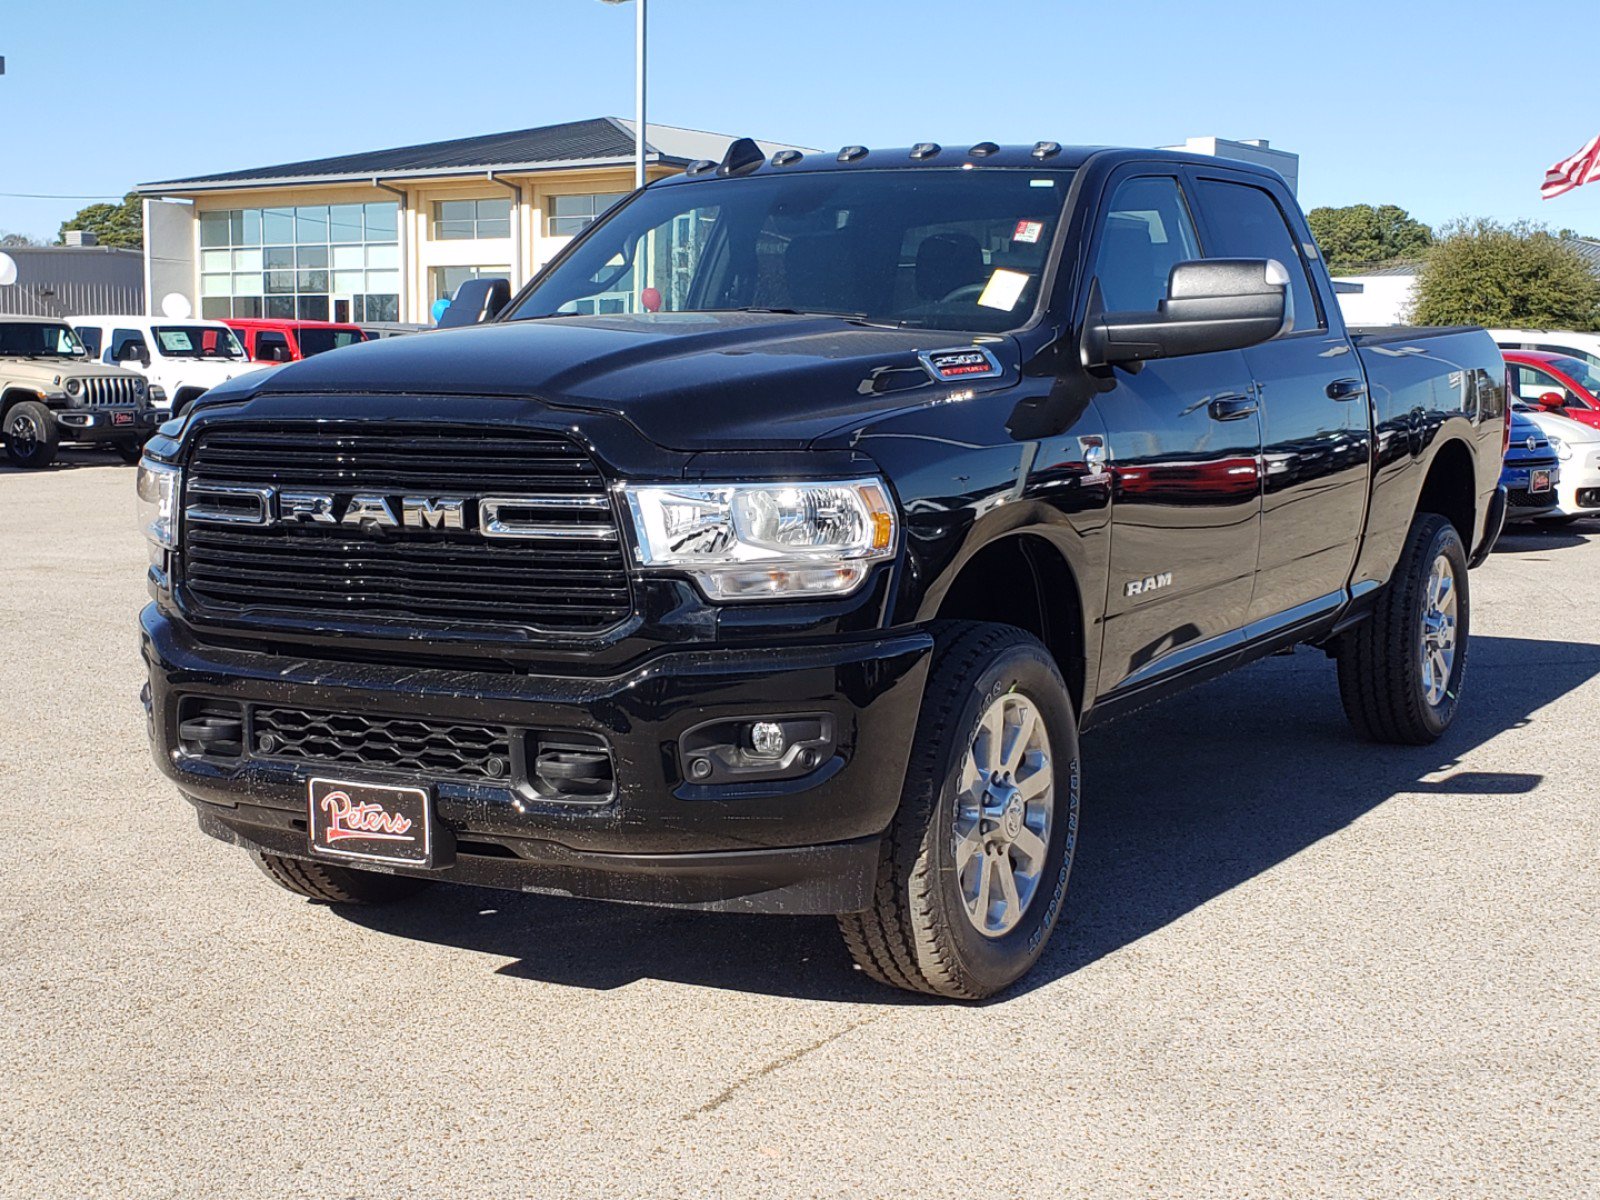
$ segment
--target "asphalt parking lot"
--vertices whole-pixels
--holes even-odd
[[[1600,802],[1594,722],[1600,715],[1600,524],[1513,535],[1475,576],[1469,697],[1452,733],[1436,747],[1397,751],[1356,741],[1340,711],[1330,662],[1311,650],[1269,660],[1088,736],[1080,853],[1062,929],[1022,989],[982,1007],[929,1003],[876,988],[853,969],[830,920],[707,916],[445,887],[392,909],[344,912],[300,902],[272,886],[241,853],[207,838],[147,757],[134,629],[146,552],[133,531],[133,470],[81,450],[43,474],[0,469],[5,579],[0,586],[0,784],[5,824],[0,880],[0,1194],[20,1196],[1301,1196],[1596,1197],[1600,1187]]]

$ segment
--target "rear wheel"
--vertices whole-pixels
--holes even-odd
[[[59,441],[59,431],[52,415],[45,405],[36,401],[22,401],[10,409],[5,416],[3,427],[8,459],[16,466],[28,469],[37,469],[49,466],[56,458]]]
[[[252,857],[265,874],[281,887],[298,895],[329,904],[382,904],[407,898],[429,887],[433,881],[405,876],[382,874],[313,861],[284,857],[252,850]]]
[[[1347,716],[1358,730],[1373,740],[1398,744],[1426,744],[1439,738],[1455,717],[1467,659],[1470,603],[1465,551],[1457,530],[1442,516],[1420,513],[1411,529],[1394,575],[1377,602],[1376,611],[1363,623],[1342,636],[1335,651],[1341,696]]]
[[[1029,634],[1009,626],[960,623],[941,628],[898,813],[885,838],[873,906],[864,912],[840,915],[841,931],[856,962],[871,978],[894,987],[962,999],[985,999],[1021,978],[1035,964],[1059,917],[1072,862],[1078,819],[1079,786],[1076,723],[1064,683],[1047,649]]]

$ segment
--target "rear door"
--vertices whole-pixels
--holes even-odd
[[[1260,516],[1259,465],[1260,439],[1247,362],[1238,350],[1147,362],[1136,373],[1118,367],[1111,375],[1112,388],[1094,401],[1105,424],[1113,486],[1110,580],[1102,648],[1101,694],[1121,685],[1135,685],[1234,646],[1249,601],[1257,555]],[[1119,169],[1108,182],[1089,253],[1106,311],[1153,311],[1165,297],[1171,267],[1203,255],[1189,197],[1175,169],[1136,165]]]
[[[1244,351],[1260,408],[1263,442],[1263,493],[1259,568],[1247,614],[1247,623],[1308,619],[1339,604],[1356,560],[1369,494],[1371,428],[1364,374],[1331,295],[1325,292],[1309,260],[1315,245],[1286,189],[1249,173],[1195,168],[1193,174],[1208,256],[1274,259],[1288,270],[1294,327],[1284,335]]]

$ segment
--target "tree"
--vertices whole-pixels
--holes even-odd
[[[1472,324],[1494,327],[1565,329],[1584,331],[1600,329],[1600,282],[1577,251],[1544,228],[1523,222],[1507,226],[1484,217],[1447,226],[1421,269],[1412,317],[1415,323],[1433,325]]]
[[[142,207],[141,198],[130,192],[120,204],[98,203],[88,205],[61,225],[59,242],[64,242],[66,231],[79,230],[95,233],[100,245],[136,249],[143,249]]]
[[[0,231],[0,249],[7,248],[17,248],[36,247],[44,245],[43,241],[26,234],[15,232]]]
[[[1337,273],[1385,265],[1396,261],[1420,257],[1434,243],[1433,231],[1425,224],[1412,218],[1404,209],[1394,205],[1357,204],[1338,208],[1318,207],[1308,213],[1308,223],[1331,270]]]

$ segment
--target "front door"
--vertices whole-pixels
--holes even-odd
[[[1260,433],[1249,368],[1241,351],[1229,351],[1147,362],[1136,372],[1115,368],[1113,388],[1094,401],[1105,425],[1113,488],[1110,576],[1102,645],[1101,695],[1120,685],[1134,685],[1236,645],[1251,594],[1260,528]],[[1201,246],[1184,190],[1177,176],[1131,167],[1108,183],[1108,200],[1098,217],[1093,255],[1096,282],[1106,311],[1153,311],[1166,296],[1169,272],[1176,263],[1201,257]]]
[[[1263,502],[1259,564],[1247,623],[1311,618],[1338,605],[1352,572],[1362,530],[1370,483],[1370,416],[1362,368],[1338,318],[1330,322],[1312,282],[1303,248],[1310,232],[1295,233],[1283,196],[1276,197],[1258,178],[1196,170],[1196,184],[1208,257],[1275,259],[1287,269],[1294,327],[1288,333],[1244,351],[1260,404],[1263,439]]]

